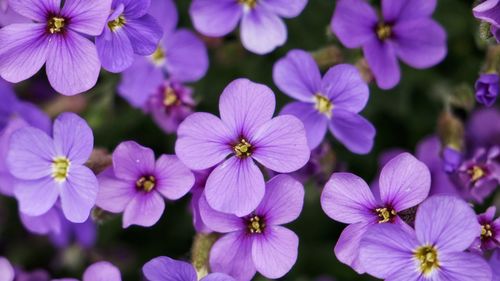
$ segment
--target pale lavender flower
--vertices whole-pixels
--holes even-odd
[[[489,262],[493,272],[493,277],[492,281],[500,281],[500,250],[496,250],[491,257]]]
[[[113,153],[113,166],[102,173],[98,176],[100,189],[97,199],[97,206],[107,211],[115,213],[123,213],[123,227],[126,228],[133,224],[149,227],[157,223],[164,211],[165,207],[164,197],[170,200],[177,200],[189,192],[194,182],[194,177],[191,171],[179,161],[175,155],[161,155],[156,161],[153,150],[142,146],[131,140],[120,144]]]
[[[286,175],[278,175],[267,182],[265,195],[262,201],[252,213],[243,217],[217,212],[211,208],[203,197],[200,202],[200,208],[202,219],[211,230],[225,234],[213,245],[210,254],[210,267],[213,271],[226,273],[241,281],[250,281],[257,271],[267,278],[274,279],[283,277],[292,267],[297,260],[299,239],[295,233],[280,225],[288,223],[298,218],[302,210],[304,198],[304,190],[302,185],[290,176]]]
[[[343,64],[331,67],[322,79],[319,68],[310,54],[301,50],[293,50],[275,64],[273,71],[273,79],[278,88],[289,96],[298,100],[285,106],[280,114],[290,114],[299,118],[304,124],[307,134],[308,142],[311,149],[317,147],[323,140],[328,127],[333,136],[353,152],[365,154],[371,151],[376,130],[371,123],[358,114],[366,106],[369,96],[369,90],[367,84],[363,81],[359,72],[354,66]]]
[[[118,268],[117,268],[111,263],[104,261],[100,261],[102,262],[97,262],[88,267],[83,274],[82,281],[121,281],[121,274]],[[68,278],[64,278],[60,279],[54,279],[51,281],[79,281],[78,279]]]
[[[148,281],[198,281],[197,273],[192,265],[186,262],[175,260],[165,256],[154,258],[144,265],[142,270],[145,276]],[[199,280],[201,281],[237,281],[233,278],[223,273],[211,273]]]
[[[74,95],[90,89],[96,84],[100,69],[100,64],[95,45],[85,36],[96,36],[101,33],[110,10],[111,0],[66,0],[62,9],[60,0],[9,0],[9,7],[19,14],[28,18],[34,22],[19,24],[12,24],[0,29],[0,74],[5,80],[16,83],[30,78],[46,64],[46,70],[49,81],[53,88],[64,95]]]
[[[481,74],[475,84],[475,90],[476,100],[480,103],[484,105],[489,107],[493,105],[497,99],[500,89],[500,78],[498,74],[494,73],[489,73],[485,74]],[[500,14],[500,8],[499,11]]]
[[[447,196],[434,196],[422,203],[417,212],[415,226],[415,230],[401,227],[401,225],[389,224],[380,224],[371,226],[361,240],[360,253],[360,261],[367,272],[377,278],[394,281],[424,281],[428,280],[437,281],[490,281],[492,277],[491,268],[483,257],[475,254],[464,252],[481,233],[481,228],[471,207],[465,202],[455,197]]]
[[[196,29],[201,33],[207,36],[218,37],[225,36],[235,29],[241,20],[240,30],[241,38],[244,47],[250,51],[259,54],[265,54],[271,52],[276,48],[284,44],[287,38],[287,30],[282,18],[292,18],[298,16],[306,6],[308,0],[220,0],[216,1],[210,0],[194,0],[191,5],[190,10],[191,18]]]
[[[73,113],[63,113],[54,122],[52,138],[45,132],[34,127],[25,127],[14,132],[10,139],[10,146],[7,158],[7,165],[10,172],[17,179],[14,189],[14,193],[19,203],[21,212],[31,216],[38,216],[44,214],[60,200],[61,206],[65,217],[72,222],[79,223],[86,221],[95,202],[98,188],[97,179],[91,170],[84,165],[89,158],[93,148],[93,136],[92,131],[85,121]]]
[[[142,56],[151,55],[156,49],[163,34],[162,29],[151,15],[147,14],[151,1],[149,0],[113,0],[111,8],[112,12],[106,21],[108,22],[100,36],[96,37],[96,46],[103,68],[111,72],[120,72],[131,66],[134,60],[136,54]]]
[[[289,173],[297,170],[306,164],[310,156],[304,126],[300,120],[290,115],[283,115],[273,118],[275,107],[275,98],[272,90],[264,85],[254,83],[246,79],[237,79],[229,84],[221,95],[219,103],[220,118],[208,113],[195,113],[186,118],[178,129],[178,137],[175,150],[178,158],[191,169],[198,170],[215,167],[207,179],[205,194],[208,202],[212,208],[222,212],[235,214],[239,216],[247,215],[258,206],[264,196],[265,190],[264,176],[254,161],[271,170],[281,173]]]
[[[412,67],[420,69],[434,66],[444,59],[447,53],[446,40],[446,32],[431,16],[435,9],[437,0],[381,0],[382,5],[381,18],[376,11],[366,0],[339,0],[332,20],[331,27],[342,43],[349,48],[357,48],[362,47],[364,55],[379,87],[383,89],[390,89],[397,85],[401,77],[398,58]]]
[[[349,224],[342,233],[335,247],[335,254],[340,261],[350,266],[360,274],[369,270],[360,263],[359,256],[359,244],[365,233],[371,225],[380,224],[396,224],[406,228],[410,228],[399,216],[401,212],[416,206],[427,198],[431,182],[429,169],[409,153],[402,153],[389,161],[383,168],[380,174],[378,188],[379,194],[373,195],[365,181],[353,174],[347,173],[334,173],[324,188],[321,198],[321,204],[323,209],[328,216],[337,221]]]

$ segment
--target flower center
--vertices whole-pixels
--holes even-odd
[[[69,159],[65,157],[61,156],[62,157],[57,157],[53,159],[52,166],[52,177],[58,182],[63,182],[67,179],[69,170],[71,164]]]
[[[376,29],[377,37],[381,40],[385,40],[391,37],[392,33],[392,28],[390,25],[383,23],[379,23]]]
[[[136,187],[140,190],[147,192],[148,192],[152,191],[155,187],[156,183],[156,181],[155,177],[151,176],[142,176],[136,183]]]
[[[238,0],[238,1],[240,4],[246,6],[244,7],[253,8],[257,5],[257,1],[259,0]]]
[[[163,48],[159,46],[158,46],[154,53],[150,56],[151,59],[154,64],[158,66],[162,66],[165,63],[166,59],[166,54]]]
[[[63,29],[65,25],[65,19],[61,17],[53,16],[55,17],[51,17],[48,21],[48,29],[51,34],[59,33],[62,32]]]
[[[108,26],[112,32],[118,29],[123,27],[126,23],[126,19],[125,19],[124,15],[120,15],[114,20],[108,22]]]
[[[470,167],[467,171],[470,177],[472,182],[476,182],[486,176],[486,170],[483,168],[477,165],[473,165],[475,166]]]
[[[180,101],[177,96],[176,92],[175,91],[172,87],[169,86],[165,88],[164,92],[164,96],[163,103],[165,107],[169,107],[175,105],[179,105]]]
[[[330,118],[331,118],[332,115],[333,105],[329,99],[325,96],[319,93],[314,96],[315,104],[315,109],[319,112],[325,115]]]
[[[440,267],[439,263],[437,249],[433,246],[427,245],[429,246],[423,246],[418,248],[414,253],[415,258],[417,259],[420,264],[419,268],[423,275],[427,275],[431,274],[433,270],[434,270]]]
[[[239,143],[233,146],[233,149],[237,157],[241,158],[245,158],[251,156],[252,153],[251,152],[252,145],[243,138],[242,138]]]
[[[255,215],[249,219],[247,224],[249,232],[253,234],[256,233],[262,233],[264,230],[266,226],[263,219],[260,217],[256,215]]]
[[[492,237],[493,237],[493,232],[492,228],[490,224],[483,224],[485,225],[481,225],[481,240],[486,240]]]
[[[376,214],[377,212],[378,218],[379,218],[378,223],[383,223],[392,222],[395,217],[396,217],[397,213],[394,209],[385,207],[383,208],[379,208],[375,209]]]

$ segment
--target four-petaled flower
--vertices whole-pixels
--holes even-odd
[[[162,155],[156,162],[153,150],[142,146],[131,140],[120,144],[113,153],[113,165],[98,176],[100,188],[97,199],[97,206],[110,212],[117,213],[123,212],[123,228],[128,227],[133,224],[149,227],[153,225],[159,220],[165,209],[165,203],[163,197],[173,200],[177,200],[189,192],[194,182],[194,176],[190,170],[180,162],[175,155]]]
[[[379,192],[373,195],[368,186],[361,178],[349,173],[334,173],[324,189],[321,198],[321,205],[326,214],[334,220],[349,224],[342,233],[335,247],[335,254],[340,261],[349,265],[358,272],[362,273],[368,270],[361,265],[359,258],[359,245],[360,241],[370,226],[376,224],[396,224],[406,228],[411,228],[399,216],[401,212],[418,205],[427,198],[431,182],[429,169],[409,153],[402,153],[389,161],[382,169],[379,179]]]
[[[471,253],[464,252],[481,232],[481,228],[472,209],[465,202],[458,198],[449,196],[434,196],[422,203],[417,212],[415,224],[415,230],[404,228],[400,225],[390,224],[379,224],[370,227],[361,240],[360,253],[360,261],[367,272],[375,277],[387,280],[422,281],[430,280],[435,281],[488,281],[492,280],[491,268],[481,256]]]
[[[254,210],[264,197],[265,189],[264,177],[254,160],[271,170],[281,173],[288,173],[297,170],[306,164],[310,156],[304,126],[300,120],[290,115],[284,115],[272,118],[275,108],[275,99],[272,90],[263,85],[254,83],[246,79],[237,79],[229,84],[221,95],[219,103],[220,118],[208,113],[195,113],[186,118],[179,127],[176,145],[176,153],[180,160],[190,168],[196,170],[205,169],[216,166],[207,179],[205,193],[207,200],[211,207],[219,211],[244,216]]]
[[[89,158],[93,148],[93,136],[92,131],[85,121],[73,113],[63,113],[54,122],[52,139],[45,131],[32,127],[24,127],[14,132],[10,139],[10,146],[7,158],[7,165],[10,172],[17,180],[14,189],[14,193],[20,204],[20,211],[31,216],[38,216],[44,214],[51,209],[60,197],[62,210],[66,218],[72,222],[81,223],[88,219],[91,208],[95,205],[98,189],[98,182],[92,171],[84,165]]]
[[[363,81],[359,72],[354,66],[343,64],[330,68],[323,78],[318,67],[310,54],[301,50],[293,50],[275,64],[273,72],[273,79],[279,89],[289,96],[299,100],[284,107],[280,114],[290,114],[298,117],[305,124],[309,146],[313,148],[317,147],[323,139],[328,127],[335,137],[353,152],[363,154],[367,153],[372,149],[375,130],[371,123],[358,114],[365,106],[369,97],[369,90],[367,84]]]
[[[202,197],[200,201],[200,211],[202,219],[211,230],[225,234],[213,245],[210,254],[210,268],[216,272],[224,272],[242,281],[250,281],[257,271],[268,278],[279,278],[286,274],[296,262],[298,251],[298,238],[295,233],[286,228],[281,226],[294,220],[298,217],[302,210],[304,198],[304,192],[303,185],[288,175],[278,175],[267,182],[266,191],[264,198],[257,208],[249,215],[242,217],[218,212],[212,209]]]

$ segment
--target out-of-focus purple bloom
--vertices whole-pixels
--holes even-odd
[[[445,57],[447,52],[446,41],[446,32],[438,23],[431,18],[436,6],[436,0],[383,0],[381,17],[380,19],[377,12],[366,0],[339,0],[331,24],[332,29],[342,43],[349,48],[357,48],[362,47],[364,55],[371,69],[379,87],[383,89],[390,89],[397,85],[400,80],[400,68],[398,62],[398,58],[407,64],[418,69],[427,68],[437,64]]]
[[[10,263],[6,258],[0,257],[0,280],[9,281],[14,281],[15,273],[14,269]]]
[[[82,277],[82,281],[121,281],[121,274],[118,268],[117,268],[112,264],[108,262],[102,261],[93,264],[86,269]],[[51,281],[78,281],[77,279],[69,278],[64,278],[60,279],[54,279]]]
[[[213,245],[210,254],[210,266],[213,271],[226,273],[241,281],[250,281],[257,271],[266,277],[273,279],[280,278],[286,274],[296,262],[299,242],[297,235],[281,225],[295,220],[301,214],[304,198],[304,190],[302,185],[290,176],[286,175],[278,175],[266,183],[265,195],[262,201],[252,213],[243,217],[217,212],[210,207],[203,197],[200,202],[201,216],[206,225],[214,231],[225,234]]]
[[[189,192],[194,182],[194,177],[191,171],[174,155],[161,155],[156,162],[153,150],[142,146],[131,140],[120,144],[113,153],[113,165],[98,176],[100,189],[97,200],[97,206],[107,211],[115,213],[123,213],[123,227],[126,228],[133,224],[149,227],[155,224],[163,214],[165,207],[164,197],[170,200],[177,200]]]
[[[496,108],[483,108],[476,111],[472,114],[467,123],[467,127],[466,134],[468,142],[470,142],[473,147],[483,147],[500,146],[500,111]],[[487,126],[484,124],[488,124]]]
[[[489,107],[493,105],[497,99],[499,93],[500,85],[500,79],[497,73],[490,73],[488,74],[481,74],[475,84],[475,88],[476,94],[475,92],[477,102],[478,102]],[[500,14],[500,9],[499,12]]]
[[[476,239],[472,245],[470,249],[482,251],[486,251],[493,250],[500,247],[500,218],[495,219],[496,211],[496,207],[492,206],[487,209],[486,212],[478,215],[477,218],[478,221],[481,226],[481,234]]]
[[[495,190],[500,182],[500,148],[496,146],[488,150],[481,148],[477,150],[472,159],[467,160],[462,164],[458,170],[458,174],[461,184],[467,192],[469,196],[476,201],[481,202]]]
[[[190,12],[191,18],[196,29],[201,33],[207,36],[219,37],[226,35],[236,28],[239,22],[241,21],[240,31],[242,43],[245,48],[250,51],[259,54],[265,54],[284,44],[287,38],[287,30],[282,18],[292,18],[298,16],[306,6],[308,0],[221,0],[217,1],[207,0],[196,0],[191,3]]]
[[[448,146],[443,149],[442,156],[444,167],[445,172],[450,173],[454,172],[458,169],[462,162],[463,158],[463,157],[462,153],[454,148]]]
[[[431,173],[431,184],[430,195],[446,195],[461,196],[460,191],[451,178],[450,174],[446,173],[444,168],[445,164],[441,156],[441,142],[437,136],[429,136],[419,142],[416,149],[416,155],[418,159],[427,165]]]
[[[333,150],[328,142],[323,142],[323,143],[311,151],[310,159],[306,165],[297,171],[290,174],[300,182],[304,183],[310,180],[314,182],[319,186],[324,186],[332,172],[341,166],[337,161],[334,154]],[[269,173],[273,173],[270,170]]]
[[[331,67],[322,79],[318,66],[310,54],[301,50],[292,50],[282,59],[275,64],[273,71],[273,79],[279,89],[289,96],[299,100],[284,107],[280,114],[290,114],[298,117],[304,124],[307,134],[308,142],[311,149],[317,147],[323,139],[328,127],[334,136],[350,150],[356,153],[365,154],[371,151],[376,130],[370,122],[363,118],[359,113],[366,105],[369,97],[369,90],[367,84],[363,81],[359,72],[354,66],[344,64]]]
[[[151,55],[156,49],[163,34],[162,28],[148,12],[151,0],[113,0],[111,8],[112,12],[106,21],[108,22],[100,36],[96,37],[96,46],[103,68],[111,72],[120,72],[131,66],[135,58],[134,54],[142,56]]]
[[[290,115],[283,115],[273,118],[275,107],[275,98],[271,89],[264,85],[254,83],[246,79],[237,79],[229,84],[221,94],[219,104],[220,118],[208,113],[195,113],[186,118],[178,128],[178,137],[175,148],[177,156],[190,168],[194,170],[206,169],[216,166],[207,179],[205,193],[207,200],[211,207],[218,211],[243,216],[247,215],[258,206],[264,196],[265,190],[264,176],[254,161],[271,170],[281,173],[289,173],[297,170],[305,165],[309,159],[310,151],[307,142],[304,126],[300,120]]]
[[[500,0],[486,0],[475,7],[474,6],[473,13],[476,18],[477,18],[487,22],[497,27],[500,27]]]
[[[198,281],[197,273],[192,265],[186,262],[175,260],[165,256],[159,257],[153,259],[144,265],[142,271],[148,281]],[[237,281],[233,278],[223,273],[212,273],[200,279],[200,281]]]
[[[93,136],[92,131],[85,121],[73,113],[62,113],[54,123],[52,138],[45,132],[34,127],[21,128],[13,133],[10,139],[10,145],[7,157],[7,165],[10,172],[17,180],[14,189],[14,193],[20,204],[20,211],[31,216],[38,216],[45,213],[56,204],[59,198],[63,212],[66,218],[72,222],[81,223],[87,220],[91,209],[95,203],[98,187],[98,182],[93,172],[84,165],[89,158],[93,148]]]
[[[8,25],[0,30],[0,74],[5,80],[16,83],[30,78],[46,64],[46,70],[49,81],[53,88],[64,95],[74,95],[90,89],[95,85],[99,74],[100,64],[95,45],[84,36],[98,36],[102,31],[111,7],[111,0],[65,0],[64,7],[60,7],[61,1],[41,0],[9,0],[9,7],[34,22],[29,23]]]
[[[491,257],[489,262],[493,272],[493,277],[492,281],[500,281],[500,250],[496,250]]]
[[[360,261],[368,273],[378,278],[388,280],[423,281],[427,280],[440,281],[455,280],[453,281],[491,280],[492,276],[490,267],[482,257],[478,255],[464,252],[481,232],[481,228],[476,219],[473,211],[467,203],[455,197],[447,196],[436,196],[428,199],[418,208],[415,225],[415,230],[404,228],[400,225],[390,224],[380,224],[371,226],[362,239],[360,249]]]
[[[361,178],[349,173],[334,173],[324,188],[321,198],[321,205],[326,214],[333,219],[350,225],[343,231],[335,247],[335,254],[340,261],[349,265],[359,273],[371,272],[360,263],[359,254],[359,244],[362,238],[371,225],[388,223],[400,225],[406,228],[410,228],[399,216],[400,212],[416,206],[426,199],[429,192],[431,180],[428,168],[409,153],[403,153],[388,162],[381,171],[379,179],[379,188],[380,194],[374,196],[367,185]]]
[[[8,260],[4,257],[0,257],[0,280],[5,281],[49,281],[50,279],[48,273],[42,270],[37,270],[30,272],[25,272],[18,268],[14,268]]]

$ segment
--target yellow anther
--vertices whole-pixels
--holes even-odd
[[[242,157],[247,157],[251,156],[251,151],[252,145],[244,139],[241,139],[239,143],[232,147],[237,157],[244,158]]]
[[[431,274],[433,270],[439,268],[439,264],[438,255],[437,249],[433,246],[427,245],[429,246],[423,246],[418,248],[414,253],[415,258],[419,261],[420,265],[419,268],[423,275],[427,276]]]
[[[315,109],[319,112],[325,115],[330,118],[331,118],[332,114],[333,106],[332,102],[325,96],[321,94],[317,94],[314,96],[315,102]]]
[[[156,184],[156,179],[152,176],[142,176],[136,183],[136,187],[140,190],[142,190],[146,192],[149,192],[153,190]]]
[[[111,21],[108,22],[108,27],[113,31],[114,31],[122,27],[126,24],[126,20],[124,16],[123,15],[119,15],[115,20]]]
[[[69,170],[71,164],[68,158],[64,157],[57,157],[53,159],[52,166],[52,176],[56,181],[61,182],[65,181],[66,180],[68,176]]]
[[[48,24],[48,28],[50,33],[52,34],[61,32],[65,25],[65,19],[61,17],[53,17],[49,19]]]

